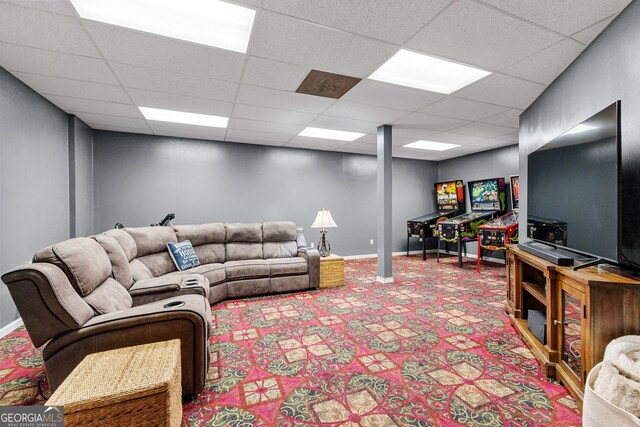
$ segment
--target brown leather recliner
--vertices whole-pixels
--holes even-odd
[[[92,353],[124,347],[173,339],[181,339],[182,391],[185,395],[198,393],[204,388],[209,362],[209,347],[208,340],[211,330],[211,313],[208,300],[209,286],[207,279],[199,275],[170,278],[165,277],[151,280],[163,282],[138,286],[138,295],[132,295],[114,276],[111,262],[102,245],[92,238],[82,237],[61,242],[37,252],[33,263],[4,274],[1,279],[6,283],[34,345],[38,347],[46,344],[43,355],[50,387],[54,391],[85,356]]]

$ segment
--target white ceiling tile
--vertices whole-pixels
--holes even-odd
[[[513,132],[515,130],[513,128],[477,122],[475,122],[455,129],[450,132],[454,133],[487,138],[491,138],[500,136],[508,134]]]
[[[462,120],[451,118],[435,116],[421,113],[413,113],[393,122],[394,131],[406,128],[410,129],[427,130],[437,132],[444,132],[464,125],[469,123],[469,121]]]
[[[39,75],[19,72],[12,72],[15,76],[40,94],[58,95],[111,102],[122,103],[128,103],[130,100],[122,86],[110,85],[63,78]]]
[[[57,106],[63,110],[70,113],[90,113],[107,115],[139,118],[143,117],[137,107],[130,104],[106,102],[53,95],[44,96]]]
[[[308,125],[313,127],[353,132],[375,134],[378,126],[372,122],[368,122],[339,117],[323,115],[320,115]]]
[[[97,130],[101,130],[115,132],[120,132],[140,134],[154,134],[150,129],[132,128],[128,128],[123,126],[112,126],[99,124],[95,124],[87,123],[92,129]]]
[[[482,122],[515,128],[519,128],[519,117],[523,110],[515,109],[508,109],[508,110],[490,117],[485,118],[481,120]]]
[[[310,68],[301,66],[257,57],[253,56],[249,56],[244,71],[242,82],[247,84],[289,91],[295,91],[309,72]]]
[[[499,74],[493,74],[456,92],[455,96],[510,107],[519,108],[524,104],[530,103],[538,97],[544,90],[546,86],[505,75]]]
[[[517,130],[512,132],[505,135],[502,135],[495,138],[496,139],[500,140],[518,142],[519,140],[519,131]]]
[[[553,0],[519,1],[507,0],[480,0],[486,3],[523,18],[566,35],[572,34],[622,10],[632,1],[630,0],[565,0],[561,1]]]
[[[465,99],[457,98],[452,96],[448,96],[443,99],[432,104],[420,110],[420,112],[439,116],[475,121],[507,110],[507,107],[499,106]]]
[[[199,45],[165,37],[148,34],[119,27],[91,21],[83,21],[86,28],[106,59],[111,61],[206,77],[206,78],[239,82],[246,55],[240,53]]]
[[[14,0],[6,2],[21,6],[53,13],[70,16],[76,16],[75,10],[67,0]]]
[[[406,44],[406,48],[436,55],[490,70],[499,70],[520,60],[560,40],[561,36],[531,24],[509,16],[492,8],[467,0],[456,0],[456,2],[430,23]]]
[[[398,158],[418,159],[425,155],[425,150],[417,149],[413,148],[397,147],[392,147],[392,156]]]
[[[99,59],[50,51],[4,43],[0,43],[0,66],[10,71],[19,71],[28,73],[46,75],[115,85],[119,84],[105,61]]]
[[[352,153],[357,154],[361,154],[376,155],[376,144],[355,142],[350,142],[336,149],[336,151]]]
[[[247,85],[241,85],[237,97],[237,103],[288,110],[319,114],[336,101],[333,99],[271,89]]]
[[[296,125],[263,121],[251,120],[235,118],[231,118],[228,127],[231,129],[243,130],[257,132],[265,132],[272,133],[287,134],[291,137],[297,134],[303,130],[305,126],[301,125]]]
[[[594,24],[575,33],[570,36],[574,39],[586,45],[590,44],[594,40],[613,20],[616,16],[612,16]]]
[[[318,150],[333,151],[346,143],[344,141],[340,141],[323,139],[295,136],[285,145],[288,147],[299,148],[314,149]]]
[[[356,102],[364,104],[393,108],[401,110],[414,111],[434,102],[444,97],[444,95],[432,92],[407,88],[402,86],[385,83],[372,80],[364,79],[344,95],[340,100]]]
[[[449,4],[451,0],[352,0],[348,1],[340,0],[311,1],[289,0],[265,0],[263,7],[281,13],[331,27],[397,44],[401,44],[433,18]]]
[[[12,43],[49,50],[58,51],[86,56],[99,57],[99,53],[88,36],[84,31],[76,18],[44,12],[34,9],[20,7],[0,1],[0,41]]]
[[[156,108],[179,111],[230,117],[233,106],[232,102],[226,102],[201,98],[183,96],[172,94],[157,92],[128,88],[126,89],[134,103],[138,106]]]
[[[289,62],[325,71],[356,77],[364,77],[374,70],[397,51],[398,47],[382,42],[282,15],[268,11],[262,10],[257,14],[249,50],[250,54],[282,61]]]
[[[287,134],[274,133],[237,129],[228,129],[225,140],[237,142],[249,141],[252,143],[257,143],[271,145],[283,145],[291,139],[293,135]]]
[[[567,38],[501,71],[503,73],[544,84],[549,84],[565,70],[584,49],[584,45],[569,38]]]
[[[306,126],[314,120],[317,116],[317,114],[271,108],[248,105],[240,104],[236,104],[233,111],[232,117],[237,118],[253,120],[270,121],[268,122],[302,125]]]
[[[496,138],[497,139],[487,139],[482,142],[482,144],[477,144],[472,147],[486,149],[491,149],[514,145],[518,142],[516,141],[507,141]]]
[[[362,104],[346,101],[338,100],[324,112],[324,115],[347,118],[375,123],[378,125],[387,124],[407,115],[410,112],[400,110],[376,106]]]
[[[155,134],[159,135],[210,140],[214,140],[219,141],[223,139],[226,133],[227,129],[223,128],[217,128],[201,126],[195,126],[172,123],[153,121],[148,121],[149,125]]]
[[[153,91],[171,93],[180,95],[227,101],[234,101],[238,87],[238,83],[212,79],[204,77],[187,75],[178,73],[118,63],[111,63],[112,69],[121,82],[124,87],[129,88],[143,89]]]
[[[248,6],[252,8],[258,8],[262,7],[263,0],[224,0],[229,3],[234,3],[243,6]]]
[[[125,128],[136,129],[150,130],[146,120],[138,118],[116,116],[88,113],[82,113],[80,112],[75,114],[83,121],[91,126],[96,125],[109,126],[113,128],[121,127]]]
[[[455,144],[460,145],[480,145],[485,142],[486,138],[470,135],[457,134],[452,132],[446,132],[440,133],[430,136],[428,139],[435,142],[439,142]]]

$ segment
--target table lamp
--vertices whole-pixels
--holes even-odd
[[[330,255],[330,245],[326,237],[327,232],[327,228],[334,228],[338,227],[333,219],[329,210],[323,209],[317,212],[318,213],[311,227],[312,228],[320,228],[321,237],[318,245],[318,249],[320,256],[325,257]]]

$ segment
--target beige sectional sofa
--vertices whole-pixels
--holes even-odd
[[[211,313],[209,305],[225,299],[318,288],[319,282],[319,255],[316,250],[306,248],[303,231],[290,222],[266,222],[261,224],[212,224],[130,228],[109,231],[95,236],[70,239],[37,251],[32,263],[2,275],[2,279],[7,285],[34,345],[44,347],[43,356],[51,390],[55,390],[81,360],[88,354],[111,349],[178,338],[182,348],[182,394],[195,394],[203,389],[209,365],[209,339],[211,331]],[[201,265],[186,271],[178,271],[167,250],[167,242],[191,241]]]

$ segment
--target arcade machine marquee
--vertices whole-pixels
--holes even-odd
[[[438,224],[438,239],[439,237],[438,249],[440,248],[440,241],[451,242],[457,243],[458,251],[458,266],[462,268],[462,255],[463,243],[466,255],[466,242],[477,240],[478,227],[502,212],[506,210],[505,178],[492,178],[468,183],[472,212],[451,218],[443,221]],[[440,251],[438,250],[438,262]]]
[[[409,244],[411,238],[420,238],[422,244],[423,256],[423,260],[426,260],[426,239],[429,238],[437,237],[438,233],[437,223],[464,212],[465,206],[463,180],[452,180],[443,182],[435,183],[435,190],[437,211],[412,219],[407,222],[407,256],[409,256]]]
[[[518,242],[518,228],[519,224],[518,219],[519,197],[519,176],[510,176],[511,192],[511,199],[512,211],[498,218],[489,221],[482,225],[478,226],[478,247],[477,272],[480,272],[480,266],[484,250],[505,251],[506,257],[506,245]]]

